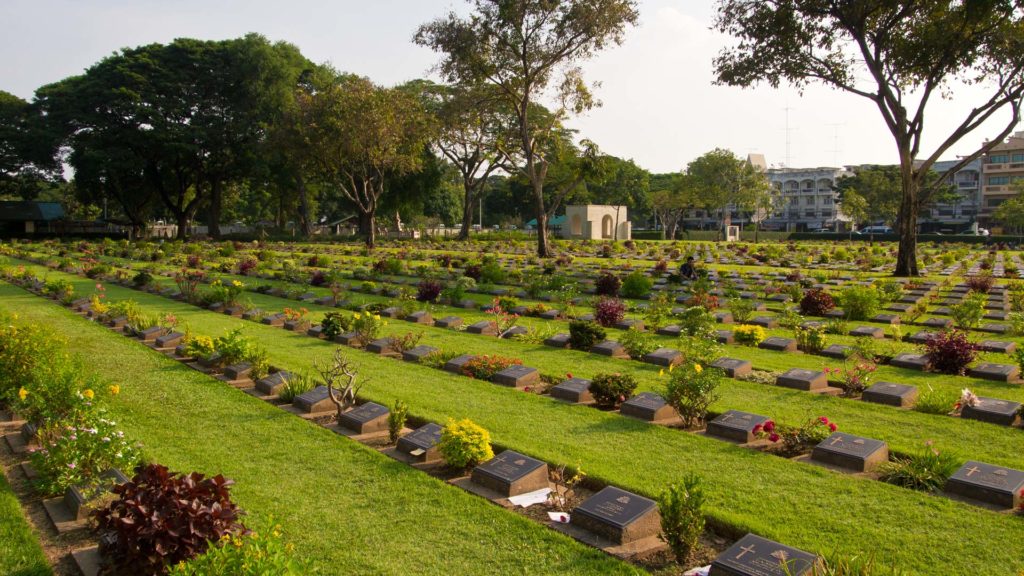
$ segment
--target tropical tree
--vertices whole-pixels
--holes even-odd
[[[866,221],[869,216],[869,204],[866,198],[855,189],[848,189],[843,195],[838,211],[851,220],[849,230],[851,239],[855,227],[858,223]]]
[[[368,79],[352,75],[340,75],[332,83],[307,96],[301,105],[307,115],[304,126],[309,144],[308,150],[323,178],[331,182],[335,191],[355,209],[359,217],[360,231],[369,247],[374,247],[376,239],[376,215],[390,178],[415,172],[422,166],[424,149],[432,136],[432,120],[416,97],[403,90],[376,86]]]
[[[731,223],[731,209],[751,212],[763,204],[762,197],[770,193],[771,186],[763,172],[745,160],[740,158],[728,150],[716,148],[690,162],[686,171],[693,179],[704,205],[709,209],[719,212],[721,221],[719,232],[720,236]]]
[[[935,193],[927,177],[934,164],[962,139],[984,125],[993,138],[949,168],[943,175],[944,180],[1005,139],[1019,122],[1024,89],[1024,8],[1018,0],[995,0],[980,2],[865,0],[719,0],[716,28],[739,39],[738,45],[725,49],[714,61],[719,83],[746,87],[763,81],[774,87],[784,82],[800,87],[816,81],[867,99],[876,106],[893,138],[899,158],[900,189],[899,230],[900,237],[895,276],[917,276],[916,233],[918,213]],[[954,84],[974,84],[988,93],[974,102],[932,152],[921,157],[927,106],[938,96],[949,94]],[[993,131],[989,119],[1001,126]]]
[[[993,213],[993,219],[1010,228],[1016,230],[1023,240],[1024,238],[1024,181],[1019,181],[1012,185],[1017,194],[1013,197],[1002,202]]]
[[[538,224],[538,256],[548,257],[547,220],[553,212],[545,199],[545,184],[550,163],[548,142],[566,117],[593,108],[597,104],[577,65],[610,44],[621,44],[626,27],[637,22],[638,14],[634,0],[473,0],[473,12],[465,18],[453,13],[422,26],[415,35],[415,41],[445,55],[438,69],[448,81],[456,84],[492,86],[514,116],[518,158],[514,167],[530,182]],[[536,104],[545,98],[557,103],[549,118],[535,116]]]

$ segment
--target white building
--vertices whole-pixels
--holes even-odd
[[[560,229],[561,237],[572,239],[598,239],[631,240],[631,224],[628,220],[628,210],[626,206],[592,205],[568,205],[566,209],[566,218]]]
[[[816,168],[772,168],[765,172],[777,192],[774,212],[763,222],[767,227],[790,231],[802,231],[822,229],[836,229],[837,222],[845,222],[849,220],[839,213],[839,194],[833,189],[838,179],[844,176],[852,176],[854,173],[845,168],[825,167]]]
[[[953,175],[949,181],[957,190],[959,197],[956,202],[936,204],[924,214],[922,219],[949,224],[968,224],[974,221],[982,208],[981,185],[982,160],[979,158],[967,164]],[[933,166],[932,170],[941,175],[958,163],[957,160],[937,161]]]

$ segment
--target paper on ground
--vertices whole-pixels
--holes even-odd
[[[569,513],[559,512],[548,512],[549,519],[554,522],[560,523],[564,523],[569,524],[571,519]]]
[[[548,494],[551,492],[551,488],[545,488],[539,490],[511,497],[508,499],[512,504],[517,506],[526,507],[536,504],[542,503],[547,501]]]

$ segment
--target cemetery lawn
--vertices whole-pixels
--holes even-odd
[[[46,558],[23,513],[17,498],[3,474],[0,474],[0,573],[21,576],[40,576],[52,574]],[[12,468],[10,472],[20,474],[19,470]]]
[[[1024,522],[1018,517],[778,458],[710,439],[524,393],[353,350],[348,355],[368,379],[362,396],[387,405],[399,398],[409,403],[413,415],[442,423],[449,417],[469,417],[490,430],[496,443],[553,463],[581,464],[591,476],[652,497],[689,471],[705,477],[710,521],[739,536],[748,531],[823,555],[836,551],[851,557],[871,550],[881,562],[894,561],[916,574],[974,573],[982,564],[1007,575],[1024,569]],[[253,510],[268,510],[289,520],[289,526],[321,526],[298,519],[286,500],[322,520],[326,508],[309,503],[312,497],[279,484],[297,476],[311,494],[331,494],[332,485],[315,483],[337,460],[308,454],[321,470],[294,467],[285,472],[267,466],[266,457],[288,459],[293,451],[306,454],[309,448],[293,446],[303,423],[272,408],[250,408],[240,393],[198,375],[177,376],[177,371],[138,344],[113,335],[38,297],[27,295],[0,299],[0,307],[28,310],[67,334],[102,369],[111,375],[124,374],[126,361],[162,367],[157,375],[147,367],[118,404],[126,425],[137,437],[155,439],[161,460],[213,472],[231,462],[243,506],[251,493],[259,493]],[[956,447],[959,456],[1022,468],[1019,431],[981,423],[903,411],[842,399],[825,398],[758,384],[727,381],[719,406],[773,415],[785,421],[827,413],[847,432],[887,440],[895,451],[917,451],[927,439],[936,439],[940,448]],[[197,309],[189,305],[111,285],[106,288],[110,299],[133,298],[149,313],[172,312],[197,333],[215,335],[236,326],[268,349],[273,363],[291,370],[308,369],[314,358],[326,358],[335,347],[328,343]],[[452,349],[515,355],[545,372],[574,371],[585,377],[611,366],[640,375],[648,388],[654,386],[657,368],[576,353],[428,329],[425,343]],[[344,501],[363,510],[385,504],[364,498],[400,501],[402,513],[414,508],[428,521],[463,516],[440,502],[425,506],[416,498],[380,490],[380,484],[398,477],[360,468],[357,482],[377,484],[372,494]],[[150,430],[151,419],[166,419],[166,409],[195,429],[190,433],[168,429]],[[370,550],[390,541],[383,526],[370,524],[380,532],[352,542],[355,549]],[[479,526],[451,538],[446,544],[463,551],[478,540]],[[326,553],[327,544],[299,527],[288,534]],[[91,281],[50,271],[49,276],[69,278],[78,293],[90,293]],[[365,453],[333,442],[328,452]],[[403,322],[391,322],[394,332],[419,329]],[[267,436],[268,422],[290,433]],[[432,546],[429,551],[443,557],[445,544]],[[19,290],[5,286],[0,295],[17,294]],[[232,425],[220,433],[210,422]],[[134,386],[145,392],[144,398],[130,392]],[[279,418],[291,418],[295,423],[278,423]],[[288,304],[278,299],[276,310]]]
[[[17,314],[24,320],[49,326],[69,339],[71,346],[93,369],[122,385],[122,393],[107,404],[128,435],[142,442],[146,456],[175,470],[224,475],[238,482],[231,492],[254,526],[260,527],[271,516],[282,525],[286,541],[296,544],[297,553],[322,574],[382,574],[433,573],[522,574],[525,566],[530,573],[586,574],[590,573],[633,574],[634,568],[515,514],[510,513],[330,431],[296,417],[175,362],[9,284],[0,284],[0,310]],[[3,484],[0,496],[0,574],[38,566],[41,574],[49,572],[22,519],[17,502]]]

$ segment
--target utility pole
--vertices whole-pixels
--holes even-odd
[[[479,227],[482,233],[483,229],[482,220],[483,216],[482,201],[482,194],[479,198]]]

